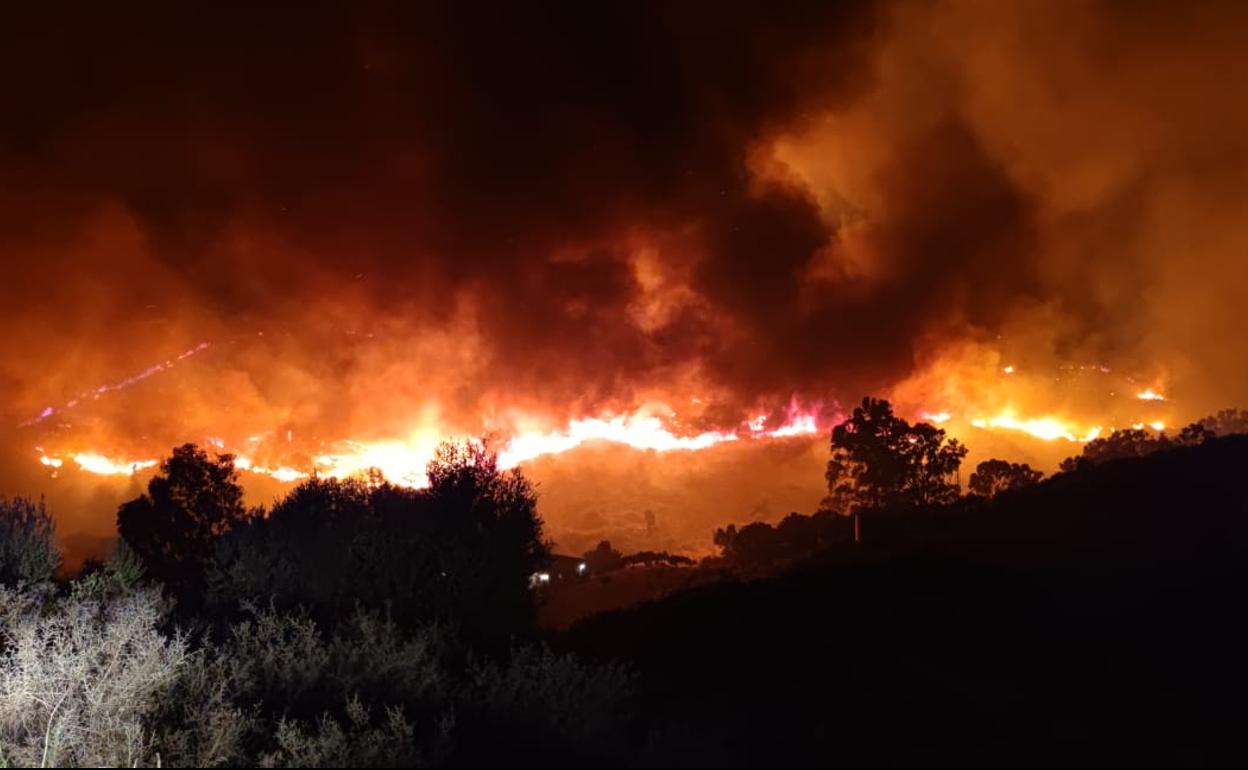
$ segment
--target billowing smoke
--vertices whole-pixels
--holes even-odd
[[[0,39],[0,324],[0,386],[5,489],[30,492],[48,481],[32,450],[42,442],[109,447],[147,457],[185,439],[234,446],[257,435],[308,453],[308,442],[403,437],[413,432],[508,430],[520,416],[542,415],[547,424],[659,402],[677,409],[676,428],[695,432],[781,411],[796,398],[830,415],[867,392],[894,396],[907,410],[1032,408],[1103,424],[1136,420],[1119,400],[1134,384],[1161,384],[1189,416],[1248,399],[1248,349],[1237,339],[1248,292],[1248,10],[1235,3],[810,3],[402,4],[300,9],[152,5],[8,10]],[[721,520],[741,517],[760,504],[752,489]],[[96,391],[167,363],[159,372],[119,391]],[[1001,367],[1017,362],[1020,376],[1002,384]],[[817,472],[803,498],[818,499]]]

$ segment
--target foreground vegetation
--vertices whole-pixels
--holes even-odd
[[[613,663],[586,665],[570,654],[555,654],[535,639],[528,576],[547,557],[531,488],[520,474],[499,472],[492,455],[478,445],[446,446],[430,467],[431,489],[415,493],[380,482],[309,481],[267,514],[243,509],[229,458],[212,458],[192,446],[176,449],[142,497],[123,505],[118,518],[122,537],[113,556],[66,584],[51,581],[58,559],[49,515],[41,505],[18,499],[0,504],[4,586],[0,590],[0,764],[23,766],[414,766],[487,763],[530,764],[600,761],[617,751],[619,715],[631,686],[628,670]]]

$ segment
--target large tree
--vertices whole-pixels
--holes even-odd
[[[866,398],[851,416],[832,430],[831,455],[826,471],[829,493],[824,502],[825,508],[846,516],[863,510],[947,504],[957,499],[959,491],[956,475],[967,449],[955,440],[947,439],[945,431],[926,423],[911,424],[894,414],[888,400]]]
[[[160,470],[148,483],[147,492],[120,506],[117,522],[120,535],[142,561],[149,576],[165,585],[182,601],[194,603],[201,598],[205,567],[212,554],[215,541],[233,526],[251,518],[243,502],[243,493],[231,454],[210,456],[192,443],[173,449],[172,455],[161,463]]]

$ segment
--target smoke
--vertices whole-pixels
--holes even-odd
[[[6,487],[25,490],[47,479],[24,466],[40,441],[154,454],[179,441],[218,438],[231,447],[259,433],[297,457],[319,441],[507,428],[523,415],[543,415],[551,428],[565,419],[661,402],[677,407],[689,430],[735,425],[748,414],[781,410],[795,395],[832,412],[868,392],[897,397],[913,413],[934,400],[987,409],[1010,403],[1104,420],[1108,386],[1069,388],[1061,367],[1098,365],[1136,381],[1162,382],[1190,416],[1248,399],[1248,349],[1238,341],[1241,309],[1248,300],[1248,55],[1243,50],[1248,14],[1240,3],[947,3],[576,3],[545,5],[402,4],[300,9],[144,5],[7,11],[0,50],[0,245],[6,272],[0,287],[0,388]],[[205,351],[120,393],[89,394],[207,342]],[[36,428],[11,428],[51,406],[59,410]],[[1001,365],[1018,362],[1021,376],[1002,385]]]

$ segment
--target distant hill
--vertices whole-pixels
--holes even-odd
[[[637,731],[653,760],[675,763],[760,764],[1242,764],[1248,757],[1242,726],[1248,723],[1248,624],[1244,622],[1243,596],[1248,584],[1248,436],[1233,436],[1140,458],[1107,462],[983,503],[865,521],[863,548],[825,552],[773,578],[705,586],[633,609],[593,617],[572,628],[559,643],[595,657],[627,659],[640,672]]]

